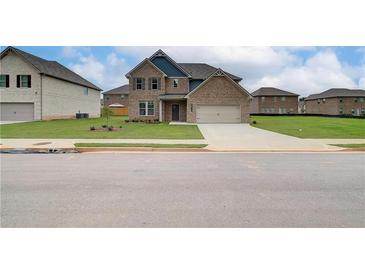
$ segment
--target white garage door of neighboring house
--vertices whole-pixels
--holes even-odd
[[[0,120],[3,121],[29,121],[34,120],[34,104],[32,103],[2,103],[0,104],[1,110],[1,115]]]
[[[241,123],[241,113],[240,106],[218,105],[198,105],[197,108],[197,112],[196,116],[197,120],[197,123]]]

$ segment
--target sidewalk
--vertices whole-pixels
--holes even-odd
[[[0,148],[7,148],[5,149],[14,148],[61,148],[59,149],[74,148],[74,143],[138,143],[161,144],[207,144],[207,141],[203,139],[196,140],[192,139],[188,140],[181,140],[159,139],[1,139],[0,142],[1,143]]]

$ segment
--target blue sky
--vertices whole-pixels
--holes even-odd
[[[304,96],[313,93],[320,92],[328,88],[334,87],[365,88],[365,47],[163,47],[49,47],[19,46],[18,48],[48,60],[56,60],[100,87],[107,90],[126,83],[125,74],[143,59],[150,56],[159,48],[163,49],[168,55],[178,62],[204,62],[223,69],[243,78],[242,85],[251,92],[262,86],[272,86],[296,92]]]

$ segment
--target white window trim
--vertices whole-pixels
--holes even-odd
[[[20,75],[20,84],[19,88],[28,88],[28,83],[29,85],[28,79],[28,75]],[[26,80],[26,84],[24,87],[23,82],[23,78],[27,79]]]
[[[6,74],[1,74],[0,77],[3,76],[4,76],[4,81],[3,79],[4,86],[1,86],[0,84],[0,88],[6,88]],[[1,80],[1,82],[2,82],[2,81]]]
[[[138,105],[139,107],[139,116],[154,116],[155,114],[155,105],[154,101],[139,101]],[[153,103],[153,114],[148,114],[148,103]],[[144,103],[144,106],[145,112],[147,114],[143,115],[141,114],[140,111],[141,110],[140,105],[142,103]]]

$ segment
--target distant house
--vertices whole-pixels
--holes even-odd
[[[7,47],[0,55],[0,91],[1,121],[25,121],[50,119],[73,118],[77,112],[88,113],[90,117],[100,117],[100,93],[101,89],[72,71],[55,61],[49,61],[33,55],[13,47]]]
[[[361,116],[365,116],[365,90],[359,89],[333,88],[318,94],[313,94],[309,96],[305,99],[305,106],[307,114],[314,114],[337,115],[346,115]]]
[[[128,107],[129,103],[129,85],[127,84],[122,86],[103,92],[103,100],[104,106],[109,106],[113,104],[118,104],[124,107]]]
[[[279,114],[298,113],[298,96],[300,95],[294,93],[271,87],[262,87],[251,94],[253,98],[250,107],[251,113],[256,113]]]

